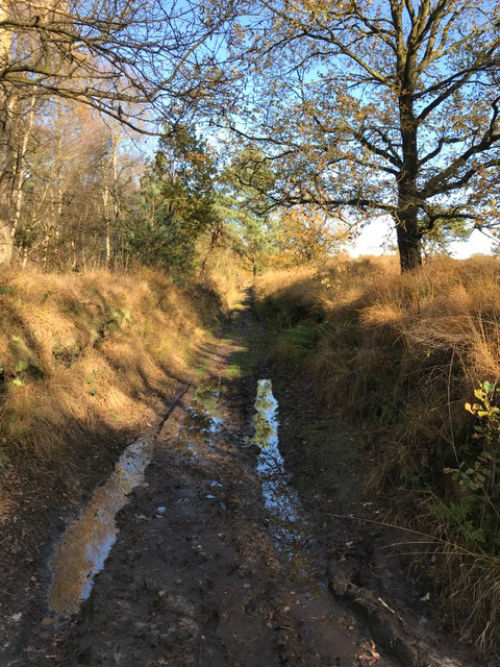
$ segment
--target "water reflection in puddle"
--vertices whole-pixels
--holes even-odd
[[[76,614],[81,603],[90,595],[95,575],[100,572],[115,540],[118,530],[115,523],[115,515],[128,501],[127,495],[143,481],[145,469],[150,462],[152,451],[152,437],[143,437],[128,447],[122,454],[112,474],[106,483],[97,489],[88,504],[77,519],[71,522],[57,546],[50,566],[53,573],[53,581],[49,596],[49,608],[55,614]],[[213,380],[201,384],[196,391],[182,427],[173,447],[185,455],[197,457],[212,436],[221,429],[223,421],[218,408],[220,389],[219,382]],[[165,515],[166,507],[157,507],[154,519],[160,519]]]
[[[118,532],[115,521],[116,514],[128,501],[127,495],[144,480],[144,471],[151,458],[152,450],[152,437],[146,436],[139,439],[124,450],[112,474],[106,483],[97,489],[86,507],[78,518],[70,523],[61,540],[56,546],[55,553],[50,565],[53,573],[53,582],[49,597],[49,607],[54,614],[73,614],[77,612],[81,602],[90,595],[95,575],[101,571]]]
[[[204,432],[214,433],[220,430],[223,423],[219,408],[220,390],[220,378],[217,380],[212,380],[201,383],[195,392],[190,410],[193,415],[200,420],[205,421]]]
[[[270,380],[261,378],[258,382],[255,404],[254,426],[255,430],[254,441],[260,450],[257,466],[257,471],[260,478],[265,506],[269,513],[269,525],[277,550],[287,557],[290,562],[293,574],[302,581],[307,580],[314,576],[316,567],[310,550],[311,542],[311,532],[307,524],[297,491],[289,483],[290,476],[286,471],[283,458],[279,450],[278,429],[278,404],[272,393],[272,385]]]
[[[187,411],[186,417],[182,425],[178,436],[173,444],[173,448],[184,455],[196,458],[201,454],[213,436],[219,432],[223,425],[223,421],[218,404],[220,396],[220,380],[210,379],[200,384],[193,397],[191,405]]]

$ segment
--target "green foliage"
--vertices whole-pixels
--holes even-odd
[[[478,403],[465,403],[465,409],[478,419],[474,429],[472,445],[464,449],[464,459],[456,468],[445,468],[444,472],[449,475],[458,486],[461,500],[462,521],[457,521],[457,527],[469,542],[475,542],[474,546],[484,548],[496,552],[500,546],[499,484],[500,474],[499,448],[500,442],[500,407],[494,403],[500,398],[500,389],[490,382],[481,382],[474,393]],[[470,450],[474,453],[472,458],[466,456]],[[451,502],[447,507],[450,512],[453,510]]]
[[[55,293],[51,290],[48,290],[43,294],[42,299],[42,303],[45,303],[49,297],[53,295]]]
[[[430,229],[425,230],[425,219],[422,223],[424,229],[421,241],[423,254],[427,257],[437,254],[450,254],[450,245],[453,241],[460,240],[464,241],[470,236],[471,230],[470,224],[462,218],[455,218],[446,218],[438,219],[430,224]],[[433,215],[439,215],[438,207],[433,207]]]
[[[274,330],[272,337],[272,354],[275,359],[297,369],[302,369],[315,353],[319,343],[325,335],[328,325],[325,321],[317,321],[310,319],[306,319],[293,323],[293,314],[288,313],[278,313],[278,317],[268,321]]]
[[[474,509],[471,504],[460,502],[452,502],[446,503],[442,501],[437,501],[432,509],[435,516],[443,520],[447,525],[464,539],[467,546],[474,551],[481,550],[484,546],[486,537],[483,529],[475,526],[473,521]]]
[[[277,245],[275,225],[269,211],[269,201],[265,195],[276,178],[261,152],[254,148],[246,148],[236,155],[221,176],[221,186],[218,198],[218,207],[221,215],[234,230],[240,239],[242,253],[252,265],[255,271],[259,270],[267,264],[270,257],[275,253]]]
[[[141,181],[141,205],[138,223],[131,228],[130,243],[133,251],[143,264],[160,267],[168,272],[175,278],[180,279],[194,270],[196,257],[196,244],[202,233],[217,223],[214,181],[216,172],[215,163],[205,143],[197,138],[191,129],[181,126],[173,135],[163,136],[154,159]]]
[[[321,322],[321,323],[309,320],[304,320],[285,330],[281,334],[293,344],[301,347],[304,351],[309,350],[314,350],[321,339],[324,335],[325,331],[325,323]]]

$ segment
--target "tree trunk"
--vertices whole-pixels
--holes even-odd
[[[10,264],[13,250],[12,217],[12,190],[15,168],[15,156],[12,144],[11,127],[13,101],[0,89],[0,266]],[[0,67],[2,62],[0,57]]]
[[[2,220],[0,220],[0,266],[8,266],[11,260],[13,248],[13,244],[10,226]]]
[[[13,243],[11,229],[11,193],[14,168],[14,157],[10,133],[11,129],[11,114],[12,100],[7,91],[3,86],[0,90],[0,266],[10,264],[13,248]],[[10,30],[0,29],[0,69],[10,66],[12,37]],[[8,20],[8,9],[0,2],[0,20]]]
[[[108,213],[109,189],[107,178],[107,174],[105,174],[103,169],[102,177],[104,184],[101,194],[103,213],[103,218],[105,233],[105,246],[104,267],[109,270],[111,259],[111,222]]]
[[[112,225],[115,237],[120,226],[120,221],[121,213],[120,208],[119,185],[118,162],[118,149],[121,142],[116,126],[113,126],[112,131],[112,142],[111,165],[112,186],[111,191],[113,206],[113,214]],[[109,260],[106,268],[113,268],[113,251],[111,230],[108,230],[107,235],[107,242],[109,242]]]
[[[398,207],[394,217],[396,226],[398,250],[399,250],[401,272],[418,269],[422,264],[420,234],[418,224],[419,199],[416,182],[416,175],[411,174],[400,181],[399,185],[398,200]]]
[[[395,217],[401,272],[417,269],[422,265],[420,237],[418,226],[418,214],[421,203],[417,185],[418,167],[417,135],[418,131],[418,122],[414,114],[412,97],[408,93],[403,93],[400,98],[399,105],[403,164],[401,173],[398,177],[398,205]],[[410,88],[410,82],[405,83]]]
[[[13,209],[11,234],[13,238],[19,225],[22,209],[24,192],[23,188],[26,175],[26,169],[24,163],[33,126],[36,97],[34,95],[30,98],[28,119],[26,125],[23,129],[21,143],[17,153],[16,170],[13,187],[12,200],[12,205]]]
[[[422,265],[420,235],[418,230],[416,210],[412,212],[405,211],[398,214],[395,218],[397,237],[397,241],[400,260],[400,267],[402,272],[418,269]]]

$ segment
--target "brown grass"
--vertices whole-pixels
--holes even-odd
[[[219,247],[213,248],[207,244],[208,239],[204,239],[200,249],[200,255],[205,258],[202,280],[204,285],[219,296],[223,312],[227,315],[237,306],[241,298],[241,291],[250,284],[251,269],[245,267],[244,259],[228,244],[224,244]]]
[[[80,478],[90,475],[126,441],[155,421],[164,408],[164,399],[170,397],[179,382],[190,377],[192,360],[208,335],[207,322],[216,320],[217,300],[207,292],[201,293],[196,286],[179,289],[165,276],[148,270],[125,276],[102,271],[85,274],[43,274],[32,270],[18,273],[0,273],[0,473],[3,477],[0,519],[6,523],[16,518],[19,503],[36,491],[62,488],[69,494]]]
[[[447,467],[464,471],[478,465],[488,481],[498,475],[498,421],[475,420],[464,408],[465,401],[475,402],[474,391],[483,381],[497,382],[500,377],[499,261],[481,255],[464,261],[436,258],[419,272],[401,276],[394,258],[368,258],[339,261],[320,271],[270,272],[256,282],[257,308],[275,330],[274,353],[279,360],[295,364],[309,374],[326,411],[366,424],[373,435],[372,472],[367,480],[370,490],[393,496],[396,519],[451,545],[444,550],[441,543],[430,555],[420,551],[419,560],[432,576],[449,616],[463,635],[474,641],[480,650],[492,651],[499,619],[499,603],[498,514],[491,507],[498,504],[498,484],[485,483],[474,492],[459,482],[463,477],[444,472]],[[480,461],[481,452],[494,451],[495,461],[487,465]],[[474,434],[474,426],[483,430]]]

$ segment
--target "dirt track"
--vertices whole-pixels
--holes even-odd
[[[375,591],[366,588],[339,543],[328,553],[323,539],[314,540],[314,519],[311,524],[310,563],[307,573],[298,573],[293,561],[277,552],[273,539],[272,522],[264,506],[256,465],[258,450],[251,444],[255,377],[235,381],[223,378],[229,363],[252,323],[250,313],[244,312],[237,317],[235,341],[221,343],[209,351],[212,364],[210,387],[216,387],[218,418],[210,424],[189,407],[193,392],[188,392],[166,422],[155,442],[154,453],[143,484],[131,494],[131,502],[118,514],[119,535],[103,570],[97,577],[90,598],[84,602],[79,614],[67,622],[47,617],[44,627],[34,630],[23,656],[11,664],[44,667],[106,666],[143,667],[166,665],[173,667],[271,667],[281,665],[316,667],[327,665],[382,667],[416,664],[458,665],[462,662],[428,662],[431,652],[422,648],[419,636]],[[358,549],[355,557],[359,566],[369,569],[369,558]],[[337,539],[360,538],[355,535],[338,532]],[[290,401],[287,412],[294,414]]]

